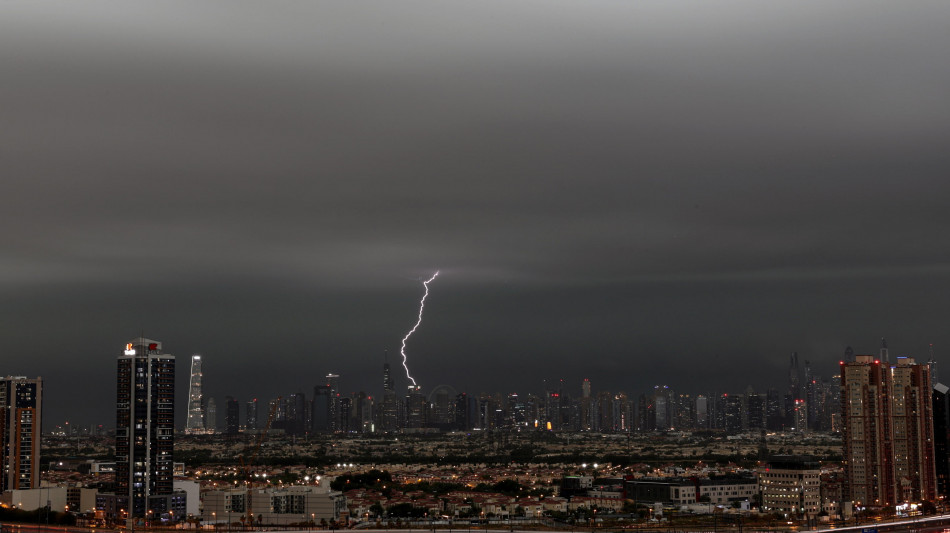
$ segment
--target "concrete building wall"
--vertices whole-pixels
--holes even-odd
[[[174,491],[181,491],[187,493],[187,503],[186,512],[188,516],[198,516],[200,512],[200,486],[198,482],[189,480],[175,480],[173,483]]]
[[[59,512],[64,511],[67,504],[67,487],[45,487],[33,489],[17,489],[3,492],[3,502],[8,505],[26,511],[31,511],[45,507],[49,504],[52,510]]]

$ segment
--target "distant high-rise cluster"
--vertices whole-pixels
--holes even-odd
[[[300,391],[271,401],[271,427],[289,434],[322,433],[416,432],[482,429],[486,430],[525,429],[560,431],[637,432],[681,430],[714,430],[732,434],[766,429],[780,431],[838,430],[840,426],[839,391],[837,377],[821,378],[813,370],[809,361],[800,366],[797,352],[791,354],[786,393],[774,387],[761,394],[750,387],[738,394],[706,391],[698,394],[676,391],[669,385],[658,385],[636,397],[621,391],[596,390],[592,379],[584,378],[573,387],[561,379],[541,395],[509,393],[477,394],[460,393],[448,385],[440,385],[427,392],[421,385],[409,384],[404,396],[398,395],[388,358],[384,358],[382,369],[382,395],[377,399],[363,391],[346,394],[341,390],[341,375],[330,373],[315,386],[309,399]],[[265,425],[255,414],[246,416],[246,429],[259,429]]]
[[[862,382],[866,413],[854,418],[855,375],[870,368],[868,356],[856,355],[851,347],[844,349],[840,375],[820,376],[812,360],[800,358],[798,352],[789,352],[787,370],[776,385],[759,392],[750,386],[742,391],[683,391],[662,383],[634,395],[621,391],[598,390],[594,379],[547,381],[543,393],[467,393],[443,384],[426,391],[421,383],[409,384],[400,395],[388,358],[384,356],[380,375],[381,395],[376,397],[364,391],[346,392],[347,377],[331,371],[313,385],[312,396],[297,391],[269,400],[259,413],[257,399],[246,402],[244,424],[240,425],[240,405],[235,397],[227,396],[224,431],[232,435],[241,431],[259,432],[267,428],[287,434],[429,433],[444,431],[529,431],[635,433],[678,431],[706,431],[728,435],[752,432],[764,435],[766,431],[847,431],[848,488],[855,501],[872,504],[932,498],[935,493],[950,496],[950,460],[935,461],[935,455],[943,457],[950,448],[950,390],[938,384],[931,404],[931,371],[937,366],[932,353],[926,366],[904,357],[892,360],[886,340],[882,339],[877,357],[878,373]],[[206,408],[205,428],[213,428],[215,405],[212,398]],[[868,427],[880,432],[860,446],[854,435],[867,435]],[[933,411],[938,414],[937,432],[927,425]],[[886,397],[889,404],[886,408],[873,402]],[[871,443],[888,443],[880,449],[871,450]]]

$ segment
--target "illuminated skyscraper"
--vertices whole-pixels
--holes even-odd
[[[756,430],[765,428],[765,400],[762,395],[749,390],[745,397],[744,427],[748,430]]]
[[[673,427],[675,418],[674,411],[673,392],[670,387],[665,385],[661,386],[654,386],[654,393],[653,402],[655,414],[655,429],[661,431],[668,431]]]
[[[696,427],[699,429],[705,429],[709,427],[710,420],[709,413],[709,405],[708,398],[704,395],[698,395],[695,400],[696,420]]]
[[[891,370],[893,385],[891,390],[894,474],[896,502],[916,502],[936,499],[936,484],[932,392],[929,368],[926,364],[917,364],[913,358],[898,356]]]
[[[895,367],[869,355],[857,355],[853,363],[841,362],[841,397],[844,431],[846,498],[866,506],[877,507],[893,506],[902,503],[936,499],[933,417],[928,365],[916,364],[912,358],[898,357]]]
[[[582,382],[581,386],[580,413],[580,430],[584,431],[588,431],[593,429],[595,425],[593,418],[594,418],[593,410],[594,402],[591,393],[591,383],[589,378],[585,378]]]
[[[193,355],[191,359],[191,368],[187,417],[185,430],[185,434],[205,433],[205,413],[202,395],[202,364],[201,355]]]
[[[379,407],[379,419],[378,423],[380,431],[389,432],[396,431],[399,427],[398,404],[395,392],[394,384],[388,359],[388,351],[383,366],[383,392],[382,401]]]
[[[118,359],[117,415],[116,424],[116,495],[130,518],[144,518],[150,510],[157,515],[168,511],[167,500],[155,497],[172,495],[173,488],[174,409],[175,403],[175,356],[162,353],[161,343],[150,339],[136,338],[126,345],[124,352]]]
[[[246,415],[246,429],[249,431],[254,431],[258,429],[258,401],[255,397],[253,400],[247,402],[245,411]]]
[[[777,389],[773,388],[769,388],[767,392],[766,407],[766,427],[770,430],[782,430],[786,425],[786,416],[783,398]]]
[[[205,421],[205,428],[207,432],[212,433],[217,432],[217,419],[216,400],[212,397],[207,399],[207,403]]]
[[[789,396],[792,402],[798,399],[802,399],[801,387],[799,373],[799,368],[798,353],[793,351],[790,357],[789,374]]]
[[[347,433],[354,431],[354,425],[352,417],[352,409],[353,399],[349,397],[343,397],[341,396],[338,401],[339,418],[338,425],[338,432]]]
[[[388,351],[384,353],[383,378],[383,382],[384,392],[393,392],[395,391],[393,379],[392,378],[390,366],[388,362]]]
[[[613,397],[613,415],[614,421],[613,425],[616,431],[630,432],[632,429],[631,403],[625,393],[619,392]]]
[[[286,433],[290,435],[303,435],[311,431],[313,422],[312,413],[312,403],[308,403],[304,393],[298,392],[287,396],[283,399],[284,417],[282,421],[282,426]]]
[[[446,385],[439,385],[432,390],[428,397],[429,410],[428,427],[437,427],[446,430],[452,429],[452,425],[455,417],[454,408],[454,400],[458,393],[453,387]]]
[[[419,385],[409,385],[407,395],[405,400],[406,412],[406,428],[421,428],[426,426],[427,419],[426,399]]]
[[[614,419],[613,402],[614,396],[608,391],[600,391],[597,396],[597,400],[596,404],[589,402],[590,407],[589,411],[589,415],[592,420],[595,429],[602,432],[612,432],[617,430]]]
[[[312,424],[311,431],[315,433],[325,433],[332,432],[330,406],[330,385],[322,384],[314,387],[314,392],[311,410],[312,414],[311,421]]]
[[[350,429],[351,432],[367,433],[372,432],[373,428],[372,411],[373,413],[373,399],[364,392],[362,391],[354,394],[352,401],[352,415],[351,420],[352,426]]]
[[[807,428],[807,402],[802,399],[796,399],[794,402],[792,412],[792,419],[794,423],[792,428],[800,432],[805,432]]]
[[[339,375],[330,373],[326,377],[326,384],[328,388],[329,402],[329,429],[334,432],[341,430],[342,419],[341,414],[341,398],[339,390]]]
[[[933,387],[932,396],[933,400],[934,434],[937,490],[939,497],[945,500],[950,494],[950,388],[941,383],[939,383]]]
[[[0,378],[0,475],[0,491],[35,488],[39,487],[39,474],[42,398],[42,378],[29,379],[21,376]]]
[[[742,415],[744,399],[742,395],[737,395],[723,395],[724,415],[724,428],[727,434],[732,435],[740,433],[743,429],[742,420]]]

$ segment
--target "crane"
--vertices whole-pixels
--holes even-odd
[[[249,460],[245,462],[244,455],[240,456],[240,463],[246,483],[250,484],[251,480],[250,467],[254,464],[260,453],[261,448],[275,416],[277,409],[283,397],[278,396],[276,400],[271,402],[265,427],[260,432],[257,437],[256,443],[253,447],[253,452]]]

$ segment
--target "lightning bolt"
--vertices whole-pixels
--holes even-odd
[[[428,284],[434,280],[439,275],[439,271],[435,271],[437,272],[429,279],[423,283],[425,290],[425,292],[420,302],[418,316],[418,320],[409,332],[405,336],[402,340],[402,346],[400,352],[402,356],[403,360],[402,364],[406,371],[407,376],[414,386],[416,386],[416,381],[410,374],[407,364],[407,356],[405,352],[406,344],[407,341],[420,325],[422,321],[424,307],[424,303],[429,293]]]

